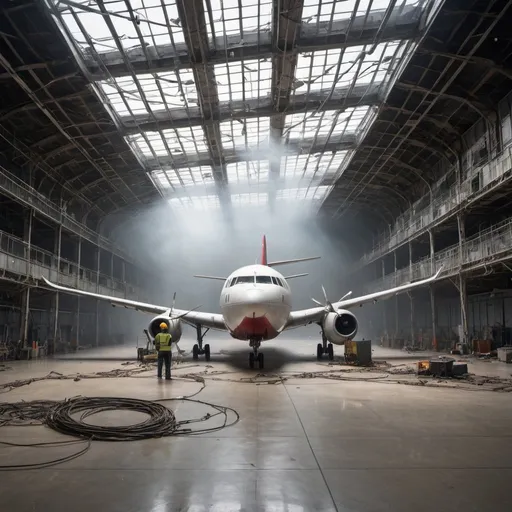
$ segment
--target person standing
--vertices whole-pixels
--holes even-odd
[[[168,330],[168,325],[163,321],[160,325],[161,332],[155,336],[155,346],[158,352],[158,374],[157,372],[158,379],[162,379],[162,373],[163,365],[165,364],[165,380],[171,380],[171,362],[172,356],[171,347],[172,337]]]

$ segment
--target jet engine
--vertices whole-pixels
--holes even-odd
[[[159,315],[151,320],[149,324],[148,331],[153,339],[157,333],[161,332],[160,323],[165,322],[168,326],[168,332],[171,334],[173,342],[178,342],[180,339],[182,334],[181,319],[170,319],[170,317],[165,315]]]
[[[358,322],[355,316],[350,312],[346,310],[338,310],[338,312],[331,312],[326,315],[323,321],[322,327],[327,340],[331,343],[339,345],[343,345],[345,341],[351,340],[356,336],[358,328]]]

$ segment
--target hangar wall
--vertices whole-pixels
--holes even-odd
[[[140,263],[102,236],[28,185],[19,180],[2,166],[0,170],[0,196],[3,206],[0,213],[0,357],[22,356],[35,340],[47,348],[47,352],[65,352],[87,346],[96,346],[117,343],[124,339],[134,340],[141,331],[142,325],[125,311],[114,309],[109,305],[95,300],[60,294],[47,287],[40,276],[63,285],[93,292],[140,300],[144,300],[141,287],[150,279]]]
[[[364,292],[381,290],[428,277],[442,266],[443,272],[435,284],[428,289],[420,290],[387,301],[362,315],[367,323],[372,336],[391,346],[415,345],[442,350],[452,349],[457,343],[471,344],[472,340],[490,339],[496,347],[511,343],[512,315],[512,202],[512,154],[511,93],[500,102],[493,122],[483,119],[474,125],[463,137],[465,151],[458,152],[458,165],[445,170],[443,177],[429,189],[429,193],[414,204],[396,220],[395,224],[377,238],[353,268],[352,282],[354,286],[365,275]]]

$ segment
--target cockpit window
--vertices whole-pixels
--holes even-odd
[[[278,286],[280,286],[284,288],[286,288],[285,283],[281,279],[276,277],[272,277],[272,283]]]
[[[236,278],[236,282],[233,284],[250,283],[254,283],[254,276],[240,276]]]
[[[256,276],[256,283],[267,284],[272,284],[272,281],[271,276]]]

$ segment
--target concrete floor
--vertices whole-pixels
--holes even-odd
[[[512,394],[432,388],[365,381],[337,381],[315,378],[293,378],[275,385],[243,381],[260,373],[246,370],[248,347],[222,336],[212,336],[212,367],[186,356],[173,373],[174,381],[158,383],[153,372],[130,378],[38,381],[0,396],[5,401],[56,399],[75,396],[118,396],[154,399],[193,394],[201,384],[178,378],[182,375],[207,370],[206,386],[197,398],[235,408],[242,417],[237,425],[211,434],[124,443],[94,443],[88,453],[70,462],[42,470],[3,472],[0,478],[0,510],[21,512],[58,511],[90,512],[251,511],[336,511],[353,512],[512,511],[512,498],[508,486],[512,478]],[[55,360],[8,363],[11,369],[0,372],[0,384],[57,371],[63,374],[84,373],[122,368],[121,361],[134,357],[134,347],[83,352]],[[329,369],[327,362],[318,363],[314,357],[316,341],[289,336],[263,346],[267,367],[265,373],[271,376]],[[70,453],[77,447],[41,448],[8,448],[0,446],[0,465],[43,461]],[[44,427],[1,427],[0,440],[27,443],[65,438]],[[205,406],[180,403],[174,407],[178,420],[207,413]],[[418,356],[377,348],[374,354],[400,364]],[[106,414],[103,420],[114,424],[132,419],[122,412]],[[497,372],[510,376],[511,366],[492,366]],[[190,351],[192,339],[184,339],[179,346]]]

